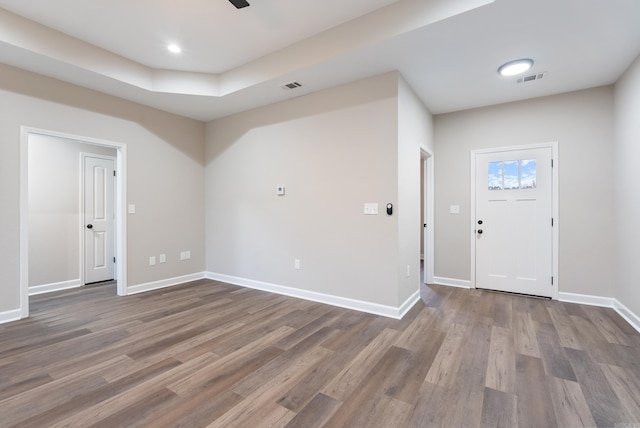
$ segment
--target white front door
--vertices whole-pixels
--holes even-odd
[[[500,151],[485,153],[475,153],[475,212],[476,287],[531,295],[552,297],[553,291],[552,277],[553,273],[552,184],[552,147]]]
[[[114,279],[114,159],[108,158],[84,156],[84,260],[85,284]]]

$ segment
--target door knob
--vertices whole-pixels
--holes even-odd
[[[482,234],[483,232],[483,230],[482,229],[478,229],[477,232],[478,234]]]
[[[86,227],[89,229],[92,229],[93,227],[93,225],[92,224],[88,224]]]
[[[482,220],[478,220],[477,224],[478,223],[480,225],[484,224],[483,223],[483,221]]]

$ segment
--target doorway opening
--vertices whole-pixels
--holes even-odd
[[[422,146],[420,159],[421,165],[421,181],[420,186],[421,192],[421,213],[420,234],[421,280],[421,284],[434,284],[434,173],[433,165],[434,157],[432,152]]]
[[[126,213],[125,209],[126,193],[126,144],[26,127],[21,127],[20,222],[20,306],[21,318],[29,317],[29,296],[58,289],[78,287],[85,284],[84,251],[84,231],[85,227],[81,191],[84,186],[78,172],[83,169],[84,158],[76,151],[73,172],[65,171],[62,164],[56,169],[58,161],[55,156],[49,159],[53,168],[48,168],[52,185],[35,191],[37,182],[47,182],[47,176],[30,171],[30,167],[37,159],[38,153],[35,149],[41,144],[51,143],[51,148],[56,144],[65,152],[72,152],[82,147],[86,151],[115,157],[115,169],[117,173],[113,189],[113,224],[115,267],[112,276],[117,283],[117,295],[127,295],[126,260]],[[46,280],[37,277],[47,275],[46,269],[39,273],[41,265],[33,263],[30,268],[30,256],[35,260],[43,260],[38,253],[39,249],[38,238],[41,234],[44,239],[50,240],[49,247],[57,245],[69,249],[47,260],[48,268],[57,273]],[[70,204],[75,203],[76,211],[57,212],[53,210],[31,208],[34,200],[46,205],[46,200],[56,200],[60,198],[67,198]],[[70,177],[62,177],[63,174],[74,174],[76,182],[77,192],[60,191],[61,187],[56,188],[55,182],[68,182]],[[51,240],[46,236],[54,232],[61,224],[64,229],[74,233],[53,234]],[[45,286],[38,289],[29,285],[37,285],[43,282]],[[47,254],[53,254],[50,250]]]

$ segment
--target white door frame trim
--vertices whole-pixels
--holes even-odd
[[[117,293],[121,296],[127,295],[127,228],[126,219],[127,144],[47,130],[25,126],[21,126],[20,151],[20,279],[19,283],[20,291],[20,310],[21,318],[29,317],[28,270],[28,208],[28,146],[30,133],[73,140],[83,143],[109,147],[117,150],[116,161],[116,168],[117,172],[115,189],[116,199],[115,213],[116,219],[115,241]]]
[[[435,187],[434,178],[434,155],[432,151],[421,145],[421,160],[425,165],[424,177],[425,185],[424,190],[426,197],[424,202],[426,206],[425,215],[425,222],[427,223],[426,238],[424,244],[424,251],[426,254],[424,261],[424,282],[427,284],[434,284],[434,250],[435,246],[434,239],[435,222],[434,207],[434,191]],[[425,234],[424,229],[421,233]]]
[[[553,142],[493,148],[472,150],[470,152],[470,218],[469,222],[470,244],[470,284],[471,288],[476,288],[476,268],[475,227],[475,216],[476,202],[475,197],[476,179],[475,156],[479,154],[520,150],[543,148],[551,148],[553,165],[552,172],[552,215],[554,223],[552,230],[552,274],[554,279],[553,283],[552,296],[552,300],[558,300],[560,279],[558,273],[558,269],[559,229],[560,225],[559,212],[559,191],[558,172],[559,168],[558,151],[558,141]]]

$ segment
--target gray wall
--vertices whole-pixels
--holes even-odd
[[[616,147],[615,145],[614,173],[616,242],[616,292],[618,300],[640,317],[640,288],[638,282],[640,274],[640,234],[638,224],[640,217],[640,180],[638,176],[638,163],[640,159],[640,56],[615,86]]]
[[[396,307],[418,288],[419,236],[413,227],[411,237],[402,236],[399,223],[406,220],[418,224],[419,217],[419,142],[429,137],[429,125],[415,123],[421,112],[409,114],[416,107],[417,99],[403,86],[402,104],[403,113],[399,113],[399,75],[394,72],[217,120],[208,125],[206,152],[207,271],[219,274]],[[399,115],[403,115],[402,130],[421,129],[415,139],[403,138],[399,145]],[[380,211],[378,216],[363,216],[363,203],[378,202]],[[275,191],[277,185],[286,186],[286,196],[278,197]],[[394,204],[394,216],[386,216],[385,207],[388,202]],[[412,278],[406,278],[406,264],[412,265]],[[301,270],[294,270],[294,259],[301,259]]]
[[[560,177],[560,291],[617,298],[636,313],[640,313],[640,297],[634,282],[640,248],[634,221],[640,217],[638,180],[634,177],[640,131],[640,65],[638,60],[614,87],[604,87],[544,98],[436,116],[432,117],[397,73],[383,75],[225,118],[206,125],[6,66],[0,66],[0,106],[3,116],[0,126],[0,265],[0,314],[19,308],[20,154],[20,126],[26,126],[128,144],[128,201],[137,205],[137,214],[128,216],[129,286],[208,270],[214,272],[396,307],[417,289],[417,276],[406,277],[407,264],[416,275],[420,240],[414,223],[419,223],[419,146],[435,150],[436,194],[436,277],[469,280],[469,151],[475,149],[558,141]],[[381,215],[362,216],[364,202],[379,202]],[[148,267],[148,256],[167,253],[167,264]],[[387,218],[383,208],[388,201],[395,205],[394,216]],[[192,260],[179,262],[178,253],[191,249]],[[449,204],[461,205],[461,215],[448,214]],[[285,197],[275,196],[276,185],[286,185]],[[292,267],[295,258],[302,260],[300,271]]]
[[[612,281],[614,277],[614,230],[615,219],[613,205],[614,174],[613,151],[613,87],[609,86],[554,96],[435,116],[435,133],[436,149],[435,168],[436,197],[435,276],[469,281],[470,239],[470,183],[469,174],[470,150],[557,141],[559,145],[559,269],[560,291],[608,297],[614,297]],[[460,215],[448,214],[451,204],[460,205]]]
[[[403,302],[419,289],[420,273],[420,259],[421,251],[420,244],[423,232],[421,214],[422,205],[421,190],[421,147],[434,152],[433,131],[433,120],[431,114],[406,82],[400,77],[398,95],[398,132],[398,172],[399,176],[398,205],[395,211],[398,218],[398,252],[399,262],[398,271],[399,293],[399,302]],[[411,274],[407,276],[407,265],[409,265]]]
[[[128,200],[137,205],[137,213],[128,217],[128,277],[130,286],[204,271],[204,205],[203,146],[205,126],[200,122],[186,119],[4,65],[0,65],[0,110],[3,116],[0,125],[0,207],[0,313],[18,310],[20,303],[19,277],[20,231],[20,128],[25,126],[128,144]],[[148,267],[148,256],[167,253],[167,264]],[[191,250],[192,260],[179,262],[178,254],[184,250]]]
[[[29,216],[28,220],[29,240],[28,244],[29,256],[29,287],[76,280],[80,283],[80,245],[81,225],[80,194],[81,190],[80,179],[81,169],[80,152],[116,156],[116,149],[81,143],[63,138],[32,134],[29,140],[28,155],[28,182]]]

